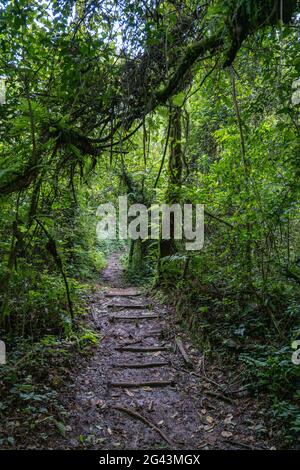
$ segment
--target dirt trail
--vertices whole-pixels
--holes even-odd
[[[59,446],[65,448],[124,449],[211,449],[270,448],[271,444],[255,435],[255,425],[265,426],[252,399],[238,394],[231,396],[224,391],[224,383],[230,386],[228,379],[218,367],[209,371],[202,355],[191,346],[183,334],[179,332],[182,343],[178,339],[178,331],[173,312],[131,287],[123,287],[119,255],[113,255],[103,273],[103,280],[110,285],[89,297],[92,318],[101,335],[99,348],[87,366],[74,381],[72,395],[66,398],[69,409],[68,437]],[[192,363],[192,370],[184,358],[185,352]]]

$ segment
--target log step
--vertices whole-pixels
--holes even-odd
[[[169,362],[165,361],[158,361],[158,362],[138,363],[123,363],[113,364],[113,367],[116,368],[120,368],[124,369],[125,368],[134,369],[153,368],[167,366],[169,365]]]
[[[148,304],[144,304],[136,305],[138,304],[133,304],[127,303],[129,304],[108,304],[107,307],[110,308],[115,308],[132,309],[146,309],[150,307],[150,305]]]
[[[120,347],[114,348],[118,351],[123,352],[151,352],[166,351],[170,351],[171,348],[166,346],[151,346],[147,347],[131,346],[122,346],[124,347]]]
[[[170,381],[152,381],[134,382],[136,383],[130,382],[123,382],[111,381],[110,384],[111,387],[125,388],[129,388],[150,387],[162,387],[171,386],[175,385],[173,380],[168,380]]]
[[[119,320],[139,320],[158,319],[159,317],[159,316],[155,314],[137,315],[119,315],[115,314],[117,315],[109,315],[109,319],[110,321]]]
[[[139,292],[130,292],[114,291],[110,291],[105,293],[105,297],[113,298],[114,297],[135,297],[143,295]]]

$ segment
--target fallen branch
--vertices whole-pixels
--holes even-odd
[[[141,421],[155,431],[172,447],[175,445],[173,443],[166,434],[152,422],[148,419],[137,412],[133,410],[120,406],[117,405],[112,407],[114,409],[122,412],[128,414],[128,415],[137,419]]]
[[[232,404],[234,403],[234,400],[220,393],[212,391],[206,390],[205,389],[205,394],[224,401],[229,403]]]
[[[178,349],[182,356],[184,360],[188,367],[193,367],[193,364],[191,360],[190,360],[188,355],[185,349],[182,341],[180,337],[176,337],[175,340],[176,346],[177,344]]]

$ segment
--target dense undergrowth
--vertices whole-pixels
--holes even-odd
[[[82,325],[76,332],[68,336],[60,337],[53,335],[45,335],[40,340],[27,339],[18,337],[9,342],[8,360],[6,365],[1,367],[0,374],[0,388],[1,394],[0,413],[1,417],[0,430],[0,442],[1,448],[30,448],[34,449],[46,447],[50,439],[60,434],[64,436],[67,430],[66,418],[67,413],[61,398],[63,393],[68,393],[67,386],[71,381],[75,363],[77,372],[80,366],[93,351],[94,346],[98,344],[98,338],[95,332]]]
[[[146,273],[144,278],[138,281],[145,286],[153,285],[160,296],[160,300],[174,305],[178,320],[205,356],[223,367],[229,366],[235,369],[249,393],[264,401],[265,415],[272,425],[276,427],[280,436],[278,445],[283,448],[288,447],[299,448],[300,415],[299,410],[300,388],[300,367],[292,362],[292,342],[299,337],[299,315],[300,311],[298,287],[292,285],[287,288],[286,283],[282,282],[280,289],[277,280],[267,293],[258,291],[256,297],[237,288],[236,278],[224,280],[222,270],[217,277],[216,265],[211,266],[211,257],[209,263],[204,263],[205,251],[198,257],[190,259],[188,271],[183,268],[187,260],[184,255],[176,255],[164,261],[163,273],[158,287],[155,271]],[[131,273],[131,279],[137,278]],[[260,302],[264,294],[264,303]]]
[[[299,408],[300,366],[292,362],[293,343],[300,336],[299,193],[299,102],[296,106],[294,90],[298,89],[298,62],[293,60],[294,42],[288,32],[278,43],[274,36],[257,38],[257,50],[245,48],[236,59],[233,69],[215,74],[214,78],[207,77],[199,95],[192,93],[188,106],[182,107],[181,128],[174,129],[181,137],[183,158],[180,165],[171,141],[168,172],[162,173],[154,195],[150,184],[144,192],[144,201],[156,202],[204,203],[205,233],[203,250],[187,252],[183,241],[170,240],[164,243],[147,240],[135,248],[136,260],[129,260],[131,278],[141,280],[138,274],[142,263],[146,283],[159,287],[176,307],[183,324],[189,329],[204,352],[224,363],[232,362],[238,366],[250,391],[258,396],[267,397],[269,402],[268,416],[282,431],[282,446],[299,446],[298,438],[300,418]],[[185,95],[176,96],[176,105],[184,103]],[[266,50],[272,44],[266,56]]]
[[[18,260],[16,266],[11,266],[5,255],[6,244],[2,244],[1,249],[5,262],[1,264],[2,287],[2,321],[0,328],[0,336],[6,345],[6,365],[0,365],[0,392],[1,396],[0,411],[0,448],[37,448],[47,446],[47,442],[59,434],[66,434],[66,413],[61,397],[71,379],[71,374],[92,352],[99,339],[97,333],[90,329],[86,321],[85,295],[99,278],[99,274],[105,263],[105,257],[90,231],[85,229],[90,216],[87,209],[83,207],[77,209],[77,216],[71,220],[77,224],[74,230],[70,229],[68,211],[56,207],[57,223],[49,225],[49,215],[46,220],[48,236],[41,228],[40,233],[35,232],[22,247],[22,251],[18,253]],[[71,305],[68,298],[65,281],[59,264],[47,247],[49,236],[58,241],[55,245],[66,279]],[[19,230],[22,225],[20,214],[18,221]],[[10,220],[3,227],[3,231],[7,230]]]

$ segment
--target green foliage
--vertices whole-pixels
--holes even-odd
[[[296,399],[296,397],[300,389],[300,372],[299,367],[291,362],[291,347],[285,346],[279,349],[274,348],[267,348],[265,345],[260,347],[256,347],[252,354],[246,353],[242,353],[239,359],[247,365],[246,372],[250,379],[255,377],[255,382],[252,381],[252,386],[256,389],[268,390],[276,399],[283,399],[292,393]]]
[[[97,346],[99,342],[99,336],[92,330],[85,328],[80,332],[78,333],[77,331],[76,335],[71,336],[71,340],[73,337],[76,341],[79,349],[83,349],[94,346]]]
[[[53,434],[53,428],[63,435],[66,430],[64,422],[67,413],[60,399],[60,391],[65,387],[66,383],[70,379],[74,364],[79,365],[82,358],[91,354],[93,347],[97,344],[98,338],[92,330],[81,328],[77,334],[73,333],[66,339],[52,334],[43,336],[38,342],[31,339],[20,339],[8,340],[9,347],[7,364],[0,368],[1,399],[0,408],[1,419],[0,426],[0,444],[2,448],[9,448],[13,446],[23,447],[22,432],[39,432],[42,439],[46,442],[49,434]]]
[[[282,433],[289,444],[295,443],[299,424],[299,411],[297,405],[299,390],[299,366],[293,365],[291,359],[292,351],[290,345],[299,334],[299,291],[300,281],[299,258],[300,254],[299,235],[299,122],[293,99],[294,82],[300,74],[293,61],[296,45],[294,32],[289,30],[276,37],[272,34],[257,38],[257,47],[255,53],[246,48],[241,51],[232,70],[219,70],[206,79],[200,93],[195,92],[185,105],[190,124],[189,135],[182,138],[185,144],[185,162],[189,167],[179,187],[181,201],[205,204],[205,244],[200,253],[186,253],[182,242],[175,242],[175,254],[159,260],[159,277],[155,281],[176,305],[179,317],[205,352],[219,360],[232,362],[241,359],[244,379],[254,393],[264,393],[271,403],[272,417],[279,427],[283,423]],[[164,202],[167,196],[166,188],[172,178],[165,165],[156,190],[155,202]],[[149,252],[148,263],[153,268],[157,262],[157,255]],[[210,15],[223,15],[216,6]],[[180,94],[175,97],[176,105],[182,99]],[[203,77],[204,72],[199,72],[198,83]],[[155,159],[156,150],[153,144],[153,155]]]
[[[272,406],[270,414],[270,418],[275,422],[283,424],[282,435],[286,445],[294,444],[295,440],[295,436],[299,435],[300,425],[299,405],[300,391],[300,368],[291,361],[292,348],[284,346],[279,349],[265,346],[257,347],[250,353],[242,353],[239,358],[245,365],[245,380],[247,380],[251,389],[256,393],[267,392],[272,401]]]

